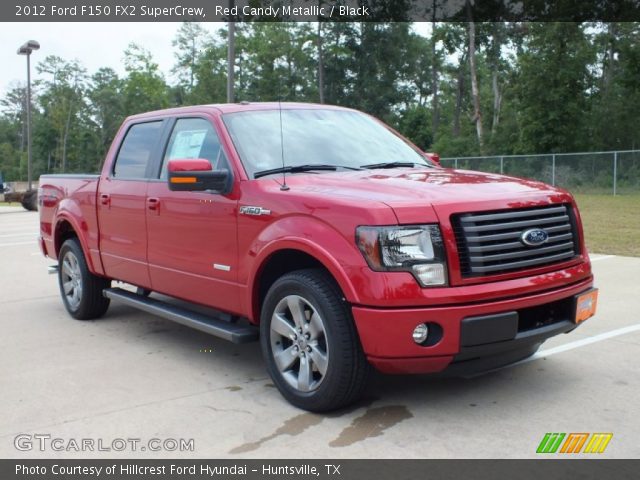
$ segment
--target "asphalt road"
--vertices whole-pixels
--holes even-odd
[[[258,344],[237,346],[124,306],[113,305],[102,320],[77,322],[66,314],[59,296],[56,277],[47,274],[46,267],[54,262],[40,256],[36,242],[38,214],[0,206],[0,458],[64,457],[107,458],[139,457],[166,458],[532,458],[545,432],[613,432],[613,437],[602,458],[640,458],[640,258],[593,255],[593,265],[600,294],[598,314],[573,333],[551,339],[531,361],[473,378],[437,380],[421,376],[375,376],[363,402],[346,411],[323,415],[301,412],[284,401],[266,374]],[[15,449],[15,438],[21,434],[41,434],[60,439],[56,444],[62,451],[48,449],[40,452],[38,440],[28,452]],[[150,451],[150,439],[193,439],[193,451]],[[137,451],[97,451],[99,439],[102,448],[119,447],[118,438],[137,445]],[[76,452],[73,444],[84,438],[95,440],[94,451]]]

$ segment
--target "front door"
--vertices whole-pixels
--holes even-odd
[[[148,234],[148,257],[151,280],[153,290],[205,305],[214,305],[218,308],[232,312],[239,312],[239,286],[237,282],[237,239],[236,216],[237,201],[230,195],[223,195],[207,192],[170,191],[167,183],[167,162],[172,159],[200,158],[209,160],[213,169],[230,168],[216,132],[209,120],[202,118],[180,118],[175,121],[165,152],[158,180],[150,182],[147,189],[147,203],[146,218]]]

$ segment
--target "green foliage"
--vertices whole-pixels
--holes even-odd
[[[39,63],[36,69],[43,79],[35,84],[43,91],[38,98],[41,109],[38,113],[43,117],[34,122],[34,138],[39,137],[34,143],[40,148],[40,155],[45,151],[49,160],[48,167],[64,172],[68,171],[69,160],[81,155],[77,148],[76,141],[81,125],[77,120],[83,116],[87,107],[85,94],[86,86],[86,69],[76,60],[69,62],[57,56],[49,56]],[[43,167],[42,156],[34,156],[36,167]]]
[[[101,68],[91,77],[90,88],[87,95],[90,103],[90,128],[85,137],[86,142],[93,135],[93,145],[96,150],[97,159],[95,157],[93,170],[99,167],[98,163],[102,159],[125,116],[124,101],[123,95],[124,81],[120,79],[112,68]]]
[[[471,89],[469,55],[469,25],[464,22],[431,24],[428,36],[417,35],[410,23],[324,22],[320,29],[316,23],[236,23],[234,71],[236,100],[319,102],[321,82],[325,102],[360,109],[388,122],[421,148],[448,156],[498,155],[640,148],[640,131],[636,127],[637,106],[640,102],[640,27],[638,23],[478,23],[475,29],[475,59],[483,133],[482,150],[477,137]],[[37,62],[38,81],[34,86],[32,105],[34,173],[97,171],[121,122],[127,115],[174,106],[225,102],[227,71],[227,33],[224,25],[213,33],[199,23],[186,23],[178,28],[173,41],[175,65],[171,72],[174,81],[168,83],[150,53],[139,45],[131,44],[124,53],[125,76],[120,77],[111,67],[88,73],[80,63],[51,55]],[[7,181],[26,178],[25,85],[15,85],[0,100],[0,169]],[[608,183],[611,174],[581,157],[556,175],[570,175],[575,185]],[[635,158],[620,159],[620,186],[637,189],[640,161]],[[549,174],[543,165],[523,165],[515,165],[515,173],[544,179]],[[383,8],[404,8],[403,1],[391,7],[383,1]]]
[[[399,129],[417,145],[420,149],[427,150],[433,143],[432,133],[428,127],[431,120],[431,115],[429,110],[423,106],[414,106],[405,111],[399,123]]]
[[[159,71],[158,65],[153,61],[150,53],[142,47],[132,43],[125,52],[124,62],[127,73],[122,91],[125,115],[131,115],[166,108],[169,104],[169,100],[167,84]]]
[[[588,67],[594,59],[594,52],[582,27],[575,23],[546,23],[542,24],[530,24],[525,50],[519,57],[519,71],[517,88],[520,108],[519,122],[522,126],[522,149],[531,152],[566,152],[583,150],[587,139],[585,135],[585,113],[588,109],[588,88],[591,82]]]

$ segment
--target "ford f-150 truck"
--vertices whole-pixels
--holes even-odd
[[[107,155],[101,175],[45,175],[39,178],[40,245],[44,255],[57,260],[56,270],[63,303],[71,316],[79,320],[99,318],[114,300],[238,343],[259,340],[270,376],[282,395],[295,406],[312,411],[335,409],[355,401],[363,391],[371,365],[382,372],[471,374],[510,364],[533,354],[547,338],[570,331],[595,313],[597,297],[578,210],[571,194],[540,182],[478,172],[442,168],[436,155],[423,152],[378,120],[355,110],[324,105],[247,102],[171,109],[132,116],[123,123]]]

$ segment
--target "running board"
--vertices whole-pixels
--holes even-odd
[[[258,328],[250,325],[241,325],[210,316],[204,315],[184,308],[118,288],[103,289],[103,295],[111,300],[125,304],[146,312],[204,332],[238,344],[247,343],[258,340]]]

